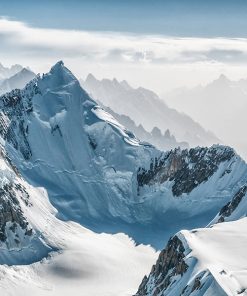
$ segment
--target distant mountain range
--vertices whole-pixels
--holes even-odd
[[[245,157],[247,157],[247,139],[245,136],[245,126],[247,126],[247,119],[246,115],[247,103],[247,80],[243,79],[238,81],[230,81],[225,75],[221,75],[219,78],[205,86],[199,86],[191,89],[181,88],[163,96],[167,103],[178,110],[187,114],[197,121],[201,123],[204,128],[212,130],[217,134],[224,143],[232,146]]]
[[[149,133],[155,127],[159,128],[164,133],[168,128],[170,132],[175,137],[178,142],[187,142],[191,147],[196,146],[210,146],[221,141],[212,133],[207,131],[200,126],[200,124],[194,121],[188,116],[178,112],[174,109],[170,108],[153,92],[144,88],[140,87],[136,89],[132,88],[126,81],[119,81],[115,79],[111,80],[108,79],[98,80],[91,74],[89,74],[85,81],[80,81],[83,88],[96,100],[105,106],[111,108],[116,114],[129,116],[134,121],[137,126],[141,124]]]
[[[175,136],[170,133],[169,129],[167,129],[163,134],[160,129],[156,127],[153,128],[151,132],[146,131],[141,124],[137,126],[133,120],[128,116],[124,115],[120,115],[114,112],[111,108],[107,107],[105,107],[101,104],[103,108],[115,118],[116,118],[118,122],[134,133],[137,138],[144,142],[153,144],[153,145],[162,150],[169,150],[173,149],[177,147],[184,148],[189,148],[189,144],[186,142],[178,142],[175,137]]]
[[[14,75],[22,70],[23,68],[22,66],[17,64],[10,67],[9,68],[4,66],[0,63],[0,81],[8,78]]]
[[[0,84],[0,94],[3,94],[17,88],[21,89],[31,80],[36,76],[36,74],[30,70],[25,68],[22,68],[21,70],[12,76],[1,81]]]

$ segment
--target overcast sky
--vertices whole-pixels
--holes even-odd
[[[0,0],[0,62],[6,65],[18,63],[28,66],[39,72],[47,71],[52,64],[61,59],[73,70],[78,77],[85,77],[90,71],[98,78],[104,77],[126,79],[135,86],[142,85],[153,89],[161,93],[174,87],[195,85],[199,83],[206,83],[223,73],[234,79],[247,77],[246,65],[247,61],[247,1],[208,0],[204,1],[181,0],[165,1],[143,1],[131,0],[119,1],[103,0],[79,1],[74,0],[66,1],[30,1]]]

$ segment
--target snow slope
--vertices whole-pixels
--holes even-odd
[[[196,229],[192,231],[181,231],[176,237],[180,242],[181,246],[174,245],[174,239],[160,255],[148,278],[146,276],[136,295],[140,296],[149,295],[171,296],[182,295],[191,295],[195,296],[208,295],[247,295],[247,272],[246,268],[247,264],[246,252],[247,236],[246,231],[247,219],[244,218],[237,221],[217,224],[209,228]],[[174,248],[170,247],[173,243]]]
[[[230,200],[237,189],[246,182],[247,164],[229,148],[221,146],[183,150],[176,149],[170,152],[162,152],[148,144],[140,143],[133,134],[121,125],[110,115],[98,106],[81,87],[79,83],[73,75],[60,61],[46,74],[33,80],[22,90],[15,90],[1,97],[0,102],[2,110],[0,121],[0,134],[6,141],[7,152],[24,177],[33,185],[43,187],[47,190],[50,201],[58,211],[57,216],[62,219],[75,221],[98,232],[104,231],[112,233],[125,232],[139,242],[150,243],[158,248],[162,247],[169,237],[183,227],[190,228],[205,226],[211,220],[225,203]]]
[[[46,220],[40,221],[36,215],[36,213],[43,210],[43,206],[36,201],[44,197],[41,192],[33,188],[20,177],[19,173],[6,154],[2,144],[1,146],[0,173],[0,264],[27,264],[41,259],[54,249],[54,246],[45,241],[41,230],[38,223],[45,225]]]
[[[114,235],[100,234],[96,234],[75,225],[66,223],[65,226],[53,229],[54,225],[49,226],[53,231],[57,231],[61,234],[60,243],[64,247],[58,252],[51,253],[48,257],[39,262],[28,265],[16,265],[12,266],[0,265],[1,282],[0,289],[1,295],[18,295],[22,296],[31,295],[58,295],[65,296],[71,293],[72,295],[113,296],[117,295],[122,296],[128,296],[133,295],[143,275],[143,272],[147,272],[156,256],[154,250],[146,246],[140,246],[136,247],[128,237],[123,234]]]
[[[0,273],[1,280],[0,287],[0,295],[68,295],[68,293],[84,295],[120,295],[125,296],[133,294],[144,272],[150,268],[152,262],[157,256],[155,252],[150,246],[137,245],[126,235],[120,233],[115,235],[103,234],[96,234],[75,223],[62,221],[56,218],[57,210],[50,205],[45,188],[35,188],[22,179],[19,173],[8,158],[3,147],[1,147],[0,172]]]
[[[170,239],[165,249],[160,254],[148,277],[145,276],[140,286],[136,295],[140,296],[163,295],[191,295],[195,296],[210,295],[247,295],[247,262],[246,253],[247,235],[246,230],[247,224],[247,220],[246,216],[247,212],[247,188],[246,184],[237,190],[233,198],[219,212],[207,228],[195,229],[191,231],[183,230]]]

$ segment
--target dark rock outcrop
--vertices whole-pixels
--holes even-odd
[[[242,186],[234,196],[232,200],[229,202],[223,207],[222,208],[219,213],[220,219],[219,217],[218,222],[224,222],[226,217],[229,217],[234,211],[238,206],[247,192],[247,184],[243,186]]]
[[[26,160],[30,158],[32,154],[28,140],[28,130],[27,115],[33,110],[32,103],[32,97],[39,92],[38,88],[36,84],[36,79],[34,79],[23,90],[15,89],[9,93],[5,94],[0,97],[0,134],[3,138],[5,140],[12,144],[15,149],[20,151],[23,156]]]
[[[188,270],[188,266],[185,262],[185,249],[181,240],[177,236],[173,236],[168,242],[166,247],[160,254],[156,263],[152,268],[151,272],[149,276],[145,276],[135,296],[144,296],[148,295],[157,296],[162,291],[169,287],[172,282],[173,277],[178,275],[182,275]]]
[[[149,169],[139,168],[137,175],[138,190],[139,188],[145,185],[152,185],[156,183],[162,184],[166,181],[173,181],[172,191],[175,196],[179,196],[183,193],[189,193],[200,184],[208,180],[216,171],[221,163],[230,159],[235,155],[234,150],[228,147],[220,146],[213,146],[209,148],[199,148],[180,150],[179,148],[163,154],[159,158],[155,158],[151,163]]]
[[[4,243],[8,239],[6,233],[6,226],[9,221],[11,224],[10,230],[15,233],[18,224],[25,233],[25,235],[30,236],[32,235],[32,230],[29,225],[24,215],[17,197],[17,194],[21,195],[21,197],[25,203],[27,205],[31,206],[31,203],[29,201],[29,196],[26,190],[21,184],[17,184],[13,183],[14,184],[5,184],[0,190],[0,241]]]

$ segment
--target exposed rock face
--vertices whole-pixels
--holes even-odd
[[[12,144],[15,149],[20,151],[25,159],[29,159],[32,154],[27,138],[28,131],[27,116],[32,110],[32,97],[39,92],[36,86],[36,81],[35,79],[29,83],[24,90],[20,90],[16,89],[0,97],[0,109],[1,107],[0,116],[0,134],[3,138],[5,140]]]
[[[243,186],[242,186],[239,190],[235,195],[232,200],[225,205],[220,211],[219,213],[220,219],[219,217],[218,222],[224,222],[225,218],[230,216],[233,212],[238,206],[245,195],[246,195],[247,191],[247,184]]]
[[[185,249],[183,243],[176,235],[169,240],[167,245],[165,249],[161,252],[158,259],[156,263],[152,268],[150,275],[147,277],[145,276],[137,292],[136,296],[144,296],[148,295],[157,296],[162,291],[166,289],[172,282],[174,276],[181,276],[187,271],[188,265],[184,262],[185,254]]]
[[[40,192],[23,180],[19,172],[8,157],[4,146],[0,146],[0,264],[14,265],[19,264],[29,264],[39,260],[46,256],[52,248],[44,240],[41,233],[37,227],[40,221],[37,217],[36,206],[35,207],[36,198],[44,197]],[[38,209],[43,213],[43,209]]]
[[[23,187],[19,184],[5,184],[0,190],[0,241],[5,242],[8,238],[6,234],[6,227],[9,222],[13,225],[9,228],[12,232],[17,234],[16,239],[17,245],[19,240],[18,241],[19,236],[16,232],[17,226],[19,225],[21,229],[26,233],[24,234],[29,236],[32,234],[32,230],[29,226],[27,221],[23,214],[21,209],[20,204],[16,196],[16,190],[19,194],[23,194],[26,204],[28,204],[28,194]]]
[[[196,278],[193,285],[191,292],[196,291],[194,290],[199,290],[201,286],[201,284],[200,277],[196,277]]]
[[[194,295],[194,294],[198,295],[195,291],[199,292],[199,295],[205,295],[204,294],[207,289],[207,288],[203,291],[204,286],[211,285],[209,284],[213,282],[213,279],[212,274],[208,271],[210,270],[205,270],[196,275],[192,281],[186,285],[182,291],[181,295],[185,296]],[[199,291],[201,291],[201,294],[200,293]]]
[[[24,185],[22,185],[16,171],[12,169],[12,165],[5,157],[4,149],[1,147],[0,170],[0,247],[7,249],[17,249],[22,247],[24,241],[28,241],[33,234],[33,230],[26,218],[23,211],[23,207],[31,207],[30,196]]]
[[[221,163],[231,159],[234,155],[234,150],[230,148],[222,146],[213,146],[209,148],[198,148],[187,150],[188,149],[183,150],[177,149],[173,150],[162,155],[159,159],[157,157],[150,165],[149,171],[142,168],[140,168],[137,174],[137,178],[138,186],[141,187],[145,185],[152,185],[156,183],[162,184],[166,181],[173,181],[172,191],[175,196],[179,196],[183,193],[189,193],[196,187],[203,182],[207,181],[216,171]]]

